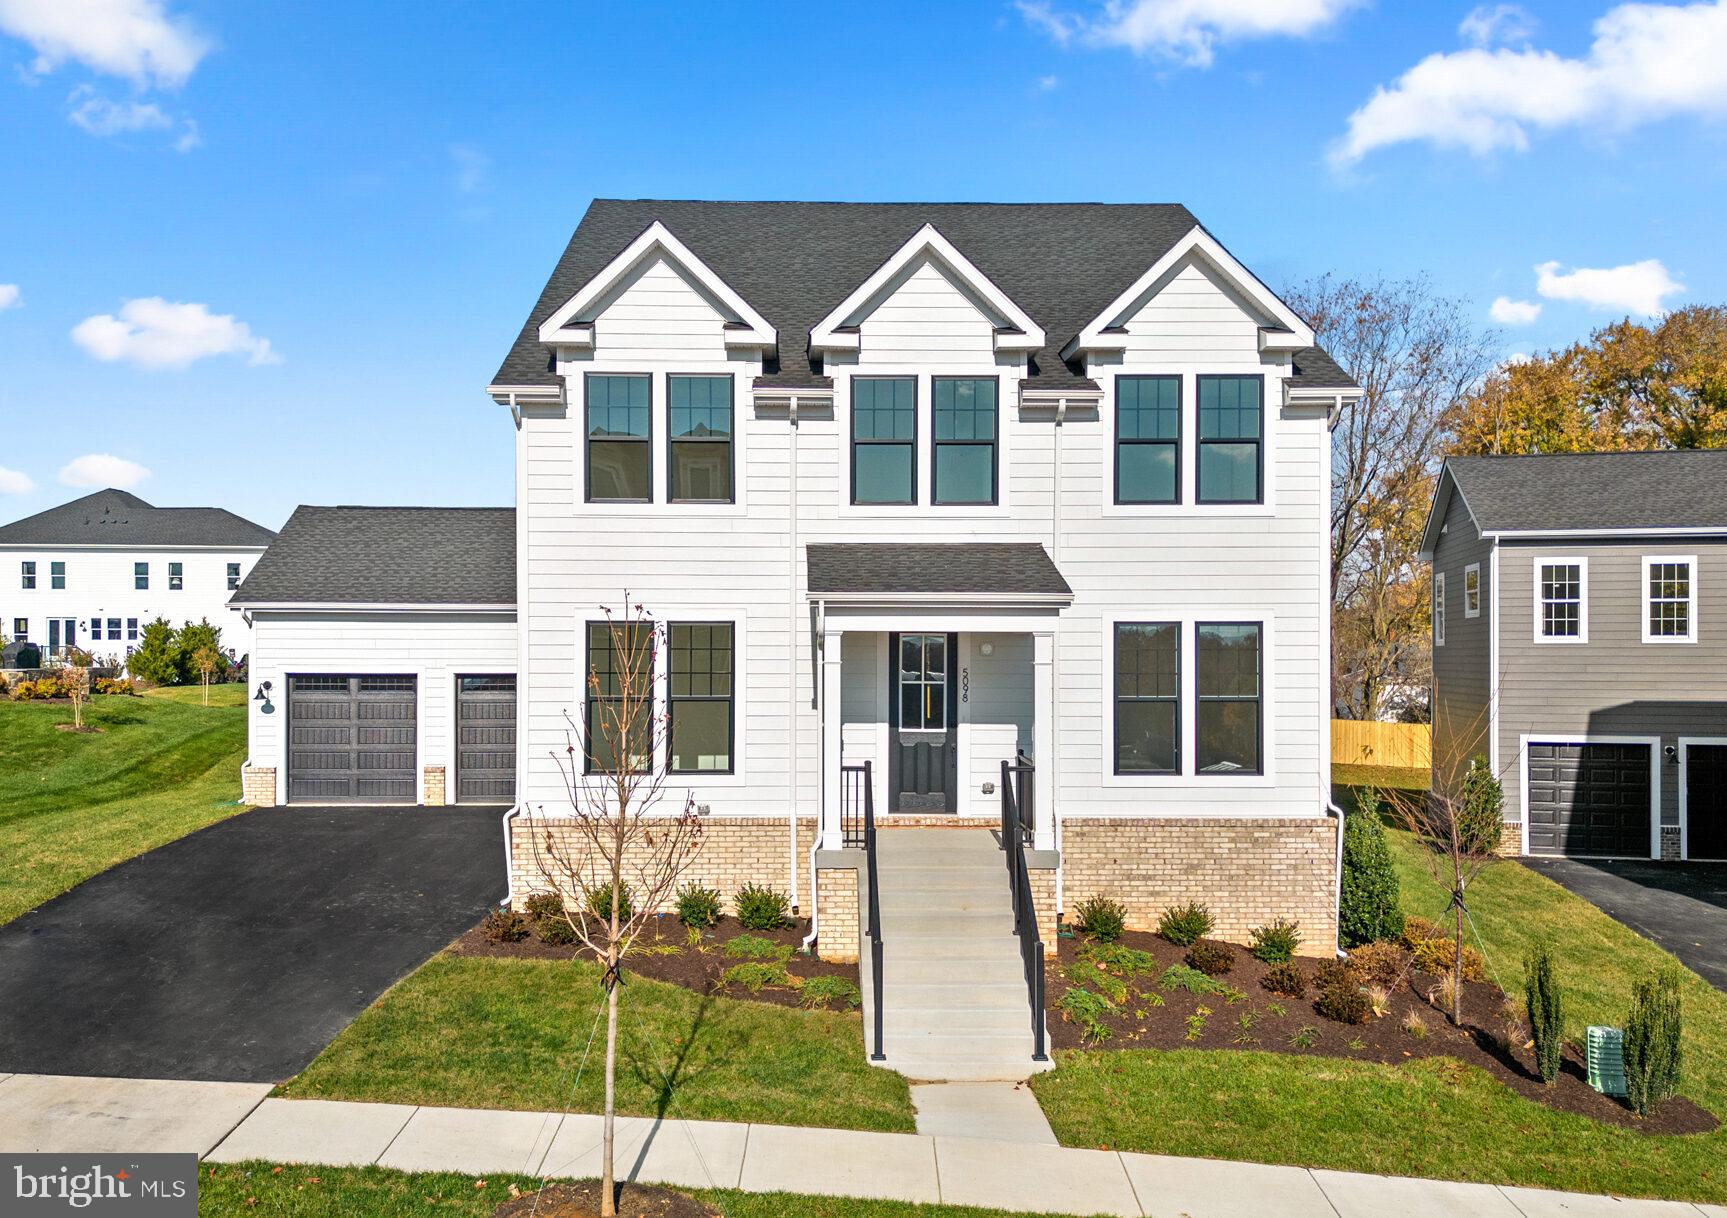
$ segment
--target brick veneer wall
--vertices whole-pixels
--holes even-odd
[[[1681,853],[1681,838],[1680,827],[1676,825],[1670,826],[1660,826],[1659,839],[1660,857],[1662,861],[1678,861]]]
[[[276,791],[276,770],[272,767],[242,766],[242,793],[241,802],[248,805],[260,807],[275,806],[277,802]]]
[[[1214,916],[1216,937],[1245,944],[1252,928],[1282,916],[1299,920],[1303,932],[1302,955],[1330,956],[1336,949],[1335,860],[1337,822],[1331,818],[1090,818],[1063,818],[1064,909],[1068,916],[1085,899],[1097,893],[1121,902],[1127,909],[1130,928],[1152,930],[1166,907],[1192,900],[1204,903]]]
[[[1506,857],[1519,857],[1522,852],[1522,822],[1502,823],[1499,842],[1495,854]]]
[[[443,806],[446,802],[446,767],[440,765],[424,767],[424,801],[427,806]]]
[[[854,962],[859,959],[860,943],[860,882],[865,872],[856,868],[820,868],[817,872],[818,887],[819,937],[817,948],[822,959],[837,962]]]
[[[1028,869],[1036,915],[1038,933],[1044,945],[1045,959],[1055,959],[1059,953],[1059,915],[1057,897],[1057,872],[1053,869]]]

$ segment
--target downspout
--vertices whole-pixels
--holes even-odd
[[[502,828],[505,860],[506,894],[500,905],[505,908],[513,907],[513,856],[510,821],[522,811],[522,803],[516,803],[503,815],[501,823]]]
[[[790,523],[788,557],[788,628],[786,637],[792,650],[788,667],[788,711],[791,717],[789,740],[790,747],[788,817],[788,889],[793,905],[797,905],[798,879],[797,835],[800,786],[799,750],[800,746],[797,661],[798,617],[797,575],[798,553],[798,396],[793,392],[788,401],[789,485],[788,512]],[[812,922],[814,906],[814,876],[812,870]]]
[[[1057,403],[1053,440],[1052,559],[1058,569],[1061,549],[1062,460],[1061,455],[1061,442],[1068,400],[1064,395]],[[1058,916],[1065,907],[1065,867],[1061,861],[1061,850],[1063,837],[1059,803],[1053,780],[1050,789],[1052,841],[1058,860],[1055,878],[1055,907]],[[1050,755],[1048,761],[1054,779],[1060,716],[1052,698],[1050,730]],[[1052,647],[1051,666],[1051,682],[1054,689],[1059,690],[1059,647]],[[1034,741],[1034,750],[1039,743]]]
[[[820,848],[827,810],[823,807],[827,786],[824,776],[820,775],[818,767],[818,815],[818,822],[809,853],[809,872],[811,880],[810,897],[810,910],[811,930],[801,943],[801,949],[807,953],[819,937],[819,914],[817,898],[817,883],[816,856]],[[825,627],[825,601],[818,600],[815,636],[817,640],[822,640]],[[813,675],[817,678],[814,683],[818,708],[823,690],[823,684],[819,668]],[[811,652],[819,666],[824,657],[813,647]]]
[[[1334,902],[1335,918],[1338,929],[1336,954],[1340,957],[1347,956],[1341,941],[1341,895],[1344,841],[1345,813],[1334,801],[1328,798],[1326,804],[1328,813],[1336,818],[1338,824],[1335,853],[1334,888]]]

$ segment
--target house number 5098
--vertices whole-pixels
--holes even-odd
[[[969,703],[969,668],[962,667],[961,678],[961,691],[962,695],[961,699],[962,703]]]

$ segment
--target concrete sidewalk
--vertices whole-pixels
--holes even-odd
[[[1727,1218],[1727,1207],[1611,1198],[1549,1191],[1103,1151],[945,1135],[893,1134],[731,1123],[620,1118],[619,1167],[629,1178],[686,1187],[719,1187],[931,1202],[1053,1213],[1168,1218],[1381,1218],[1388,1213],[1403,1218]],[[265,1098],[262,1088],[248,1085],[17,1075],[0,1078],[0,1151],[194,1151],[216,1162],[254,1159],[334,1165],[377,1164],[385,1168],[578,1177],[597,1175],[601,1124],[599,1116]]]

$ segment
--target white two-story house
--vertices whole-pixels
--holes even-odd
[[[274,537],[274,532],[223,509],[208,507],[157,507],[126,491],[108,488],[0,527],[0,632],[12,641],[33,644],[48,661],[77,646],[103,661],[120,661],[136,647],[143,625],[160,616],[175,626],[204,620],[221,629],[222,647],[240,658],[251,651],[251,629],[226,607],[228,600]]]

